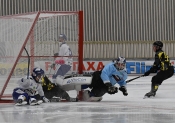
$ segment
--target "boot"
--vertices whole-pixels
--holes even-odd
[[[25,100],[25,96],[24,95],[20,95],[17,100],[15,104],[17,106],[26,105],[27,103]]]
[[[146,98],[155,97],[156,93],[156,92],[158,89],[159,85],[155,84],[157,85],[153,84],[152,83],[151,90],[151,91],[145,94],[144,98]]]

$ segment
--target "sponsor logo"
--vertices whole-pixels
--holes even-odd
[[[145,62],[127,62],[126,65],[127,72],[128,74],[133,73],[138,73],[136,74],[144,73],[150,69],[153,63],[151,65],[151,62],[149,66],[148,63],[146,66]]]
[[[87,80],[84,78],[72,78],[68,80],[67,83],[68,84],[75,82],[85,82]]]

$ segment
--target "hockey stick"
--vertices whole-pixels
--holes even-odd
[[[30,57],[26,48],[24,47],[25,50],[27,54],[28,58],[28,68],[27,75],[27,79],[29,79],[29,69],[30,61]]]
[[[126,81],[126,83],[128,83],[134,80],[145,76],[143,75],[136,77],[132,79]]]

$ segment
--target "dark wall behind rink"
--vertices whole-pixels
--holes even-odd
[[[42,10],[57,11],[73,11],[84,10],[84,40],[87,41],[151,41],[156,40],[171,41],[175,41],[175,0],[0,0],[0,16],[30,12]]]

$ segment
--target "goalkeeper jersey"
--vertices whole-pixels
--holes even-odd
[[[60,46],[59,53],[58,52],[59,56],[63,56],[63,57],[59,57],[55,59],[57,60],[60,60],[61,59],[65,61],[65,64],[72,66],[73,59],[72,58],[72,52],[70,48],[66,43],[62,43]],[[65,56],[70,56],[68,57],[64,57]]]

